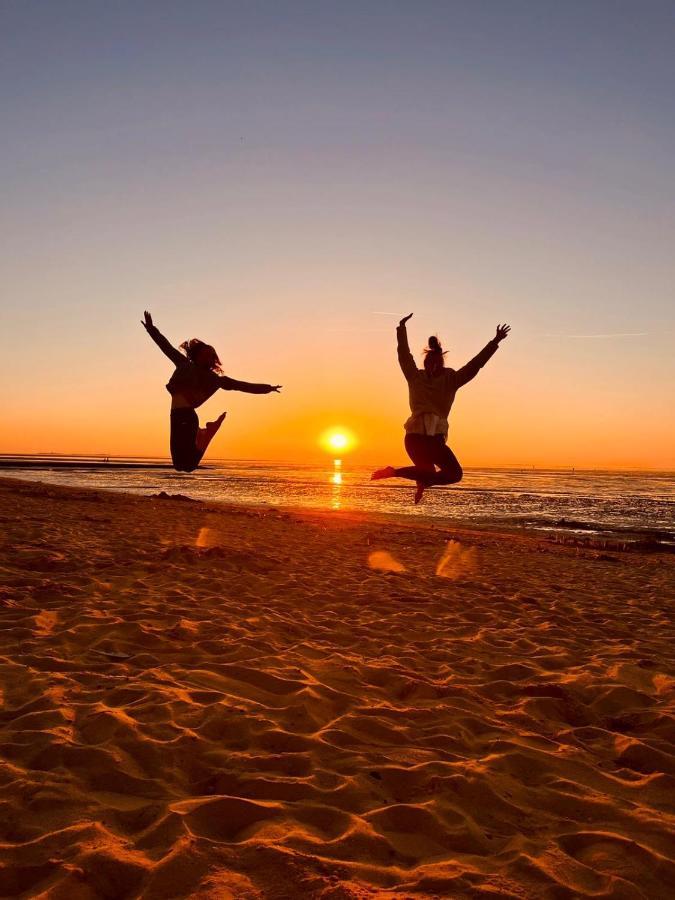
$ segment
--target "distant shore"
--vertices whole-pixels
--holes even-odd
[[[0,457],[0,468],[31,468],[46,465],[65,465],[69,466],[94,465],[153,467],[174,468],[167,457],[141,457],[100,454],[84,454],[38,453],[34,454],[2,453]],[[467,472],[480,471],[535,473],[596,474],[618,474],[675,475],[675,469],[667,469],[651,468],[647,469],[625,468],[588,468],[570,465],[549,466],[514,463],[495,466],[468,465],[464,467]],[[200,469],[215,465],[230,464],[235,462],[291,466],[296,464],[291,460],[237,458],[212,456],[200,465]],[[377,467],[377,461],[362,461],[358,463],[358,467],[373,468]],[[320,464],[320,458],[318,457],[305,464],[309,466]]]
[[[0,457],[0,469],[12,469],[25,470],[50,468],[51,469],[108,469],[112,468],[121,469],[158,469],[173,470],[172,463],[167,463],[112,460],[104,458],[85,458],[81,459],[40,457],[36,458],[10,457]]]
[[[675,713],[675,560],[672,555],[561,546],[524,532],[452,528],[442,522],[235,506],[56,486],[0,477],[0,674],[4,693],[0,717],[0,763],[5,769],[0,845],[3,893],[68,897],[127,896],[212,896],[259,900],[272,896],[352,900],[373,896],[458,897],[624,896],[667,897],[675,880]]]

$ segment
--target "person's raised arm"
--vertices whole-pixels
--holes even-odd
[[[150,312],[144,311],[144,319],[141,323],[153,340],[162,351],[177,367],[186,361],[186,357],[168,341],[168,340],[157,328],[154,324]]]
[[[225,390],[232,390],[255,394],[267,394],[273,392],[280,392],[282,385],[275,385],[251,383],[234,379],[224,375],[219,377],[220,387]]]
[[[397,354],[400,367],[407,380],[416,375],[418,370],[409,347],[406,324],[413,314],[409,315],[401,319],[397,328]]]
[[[510,330],[510,325],[498,325],[495,337],[471,360],[465,365],[456,371],[455,375],[457,388],[463,386],[475,377],[481,369],[495,353],[500,342],[507,337]]]

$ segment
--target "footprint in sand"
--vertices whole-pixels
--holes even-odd
[[[45,610],[43,610],[34,617],[35,625],[35,633],[39,636],[46,636],[51,634],[58,621],[59,617],[57,612]]]

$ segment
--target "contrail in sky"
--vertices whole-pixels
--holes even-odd
[[[630,337],[649,336],[650,333],[646,332],[641,332],[637,333],[603,333],[581,334],[547,333],[540,336],[547,337],[570,338],[577,338],[581,339],[590,338],[621,338]]]

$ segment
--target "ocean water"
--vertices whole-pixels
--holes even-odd
[[[398,480],[370,482],[371,468],[330,460],[322,465],[299,466],[251,460],[211,461],[195,473],[181,474],[167,468],[151,467],[161,461],[138,460],[139,469],[120,468],[117,464],[131,461],[113,460],[106,468],[86,468],[86,460],[71,468],[54,467],[58,460],[32,461],[33,469],[12,468],[4,471],[0,459],[0,474],[71,486],[83,486],[150,495],[163,491],[202,500],[280,507],[302,507],[338,511],[362,511],[437,518],[452,523],[498,524],[580,532],[620,532],[654,533],[658,540],[675,544],[675,473],[498,469],[466,469],[463,481],[455,486],[429,489],[419,507],[412,504],[414,484]]]

